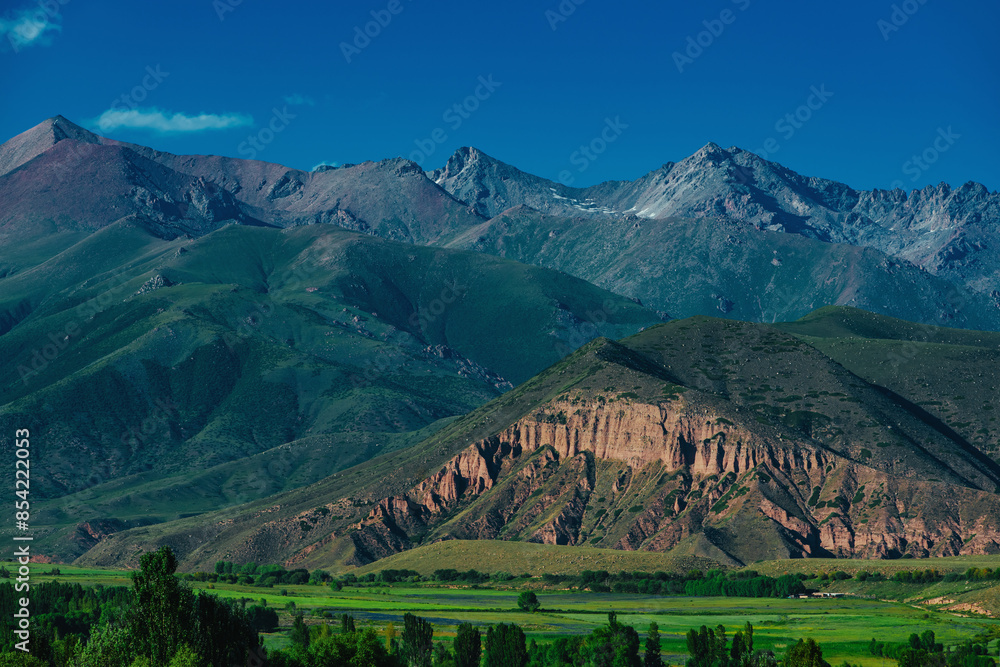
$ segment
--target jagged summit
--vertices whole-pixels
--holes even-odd
[[[543,212],[567,215],[577,214],[585,210],[576,196],[576,190],[546,179],[529,174],[490,156],[477,148],[463,146],[453,154],[442,168],[427,173],[428,177],[457,199],[466,202],[480,215],[491,218],[512,207],[524,204]]]
[[[715,142],[709,141],[691,157],[702,156],[706,156],[719,154],[728,155],[728,152]]]

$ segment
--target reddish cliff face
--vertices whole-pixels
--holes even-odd
[[[410,547],[417,541],[458,538],[515,539],[557,544],[590,544],[625,549],[670,550],[699,532],[735,561],[750,561],[767,555],[865,557],[926,556],[1000,552],[1000,500],[994,494],[950,484],[906,478],[840,456],[807,439],[791,440],[773,429],[731,422],[710,408],[680,399],[654,404],[629,401],[554,401],[493,436],[469,446],[405,495],[381,500],[351,535],[358,564]]]

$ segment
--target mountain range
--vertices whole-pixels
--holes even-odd
[[[400,158],[305,172],[269,163],[214,156],[178,156],[98,136],[58,115],[0,145],[0,355],[0,424],[35,433],[39,545],[52,559],[106,564],[132,561],[137,547],[170,542],[192,568],[219,557],[356,566],[427,541],[470,537],[669,551],[738,564],[766,557],[822,555],[888,557],[993,552],[999,546],[994,504],[1000,479],[995,425],[997,333],[1000,328],[999,196],[974,183],[912,191],[857,191],[833,181],[804,177],[746,151],[712,145],[637,179],[574,189],[521,171],[472,148],[461,148],[437,171]]]
[[[563,271],[676,316],[715,313],[752,322],[796,319],[826,304],[848,305],[920,322],[992,330],[1000,328],[1000,259],[997,242],[1000,196],[975,183],[918,190],[860,191],[826,179],[804,177],[738,148],[723,149],[711,143],[684,161],[666,164],[634,182],[610,182],[587,188],[572,188],[525,173],[469,147],[458,150],[441,169],[425,173],[414,163],[401,158],[306,172],[267,163],[214,156],[178,156],[106,139],[57,116],[0,145],[0,237],[31,247],[40,241],[61,249],[78,235],[133,216],[150,222],[156,235],[197,237],[230,223],[284,228],[315,223],[327,223],[392,240],[473,250]]]

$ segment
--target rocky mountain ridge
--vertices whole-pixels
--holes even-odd
[[[633,182],[607,182],[587,188],[573,188],[523,173],[473,148],[461,148],[442,169],[428,174],[445,189],[489,218],[523,204],[548,215],[573,217],[592,216],[653,218],[726,218],[760,229],[799,235],[830,243],[841,243],[872,248],[910,262],[929,272],[989,293],[1000,286],[1000,260],[995,239],[1000,218],[1000,193],[991,193],[981,184],[970,182],[956,188],[944,183],[906,192],[900,189],[862,191],[828,179],[803,176],[737,147],[725,149],[711,142],[691,156],[676,163],[668,163]]]

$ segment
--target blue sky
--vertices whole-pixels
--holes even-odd
[[[3,0],[0,18],[0,135],[6,139],[57,113],[108,136],[173,152],[253,157],[300,168],[405,155],[435,169],[459,146],[473,145],[524,170],[556,180],[568,172],[576,185],[637,177],[667,161],[682,159],[709,141],[753,150],[804,174],[841,180],[857,188],[919,187],[944,181],[957,186],[971,179],[1000,189],[1000,76],[1000,2],[939,0],[807,2],[720,0],[692,3],[583,0],[489,3],[413,0],[271,3],[248,0],[177,0],[136,3],[113,0]],[[577,151],[603,135],[615,139],[585,161]]]

